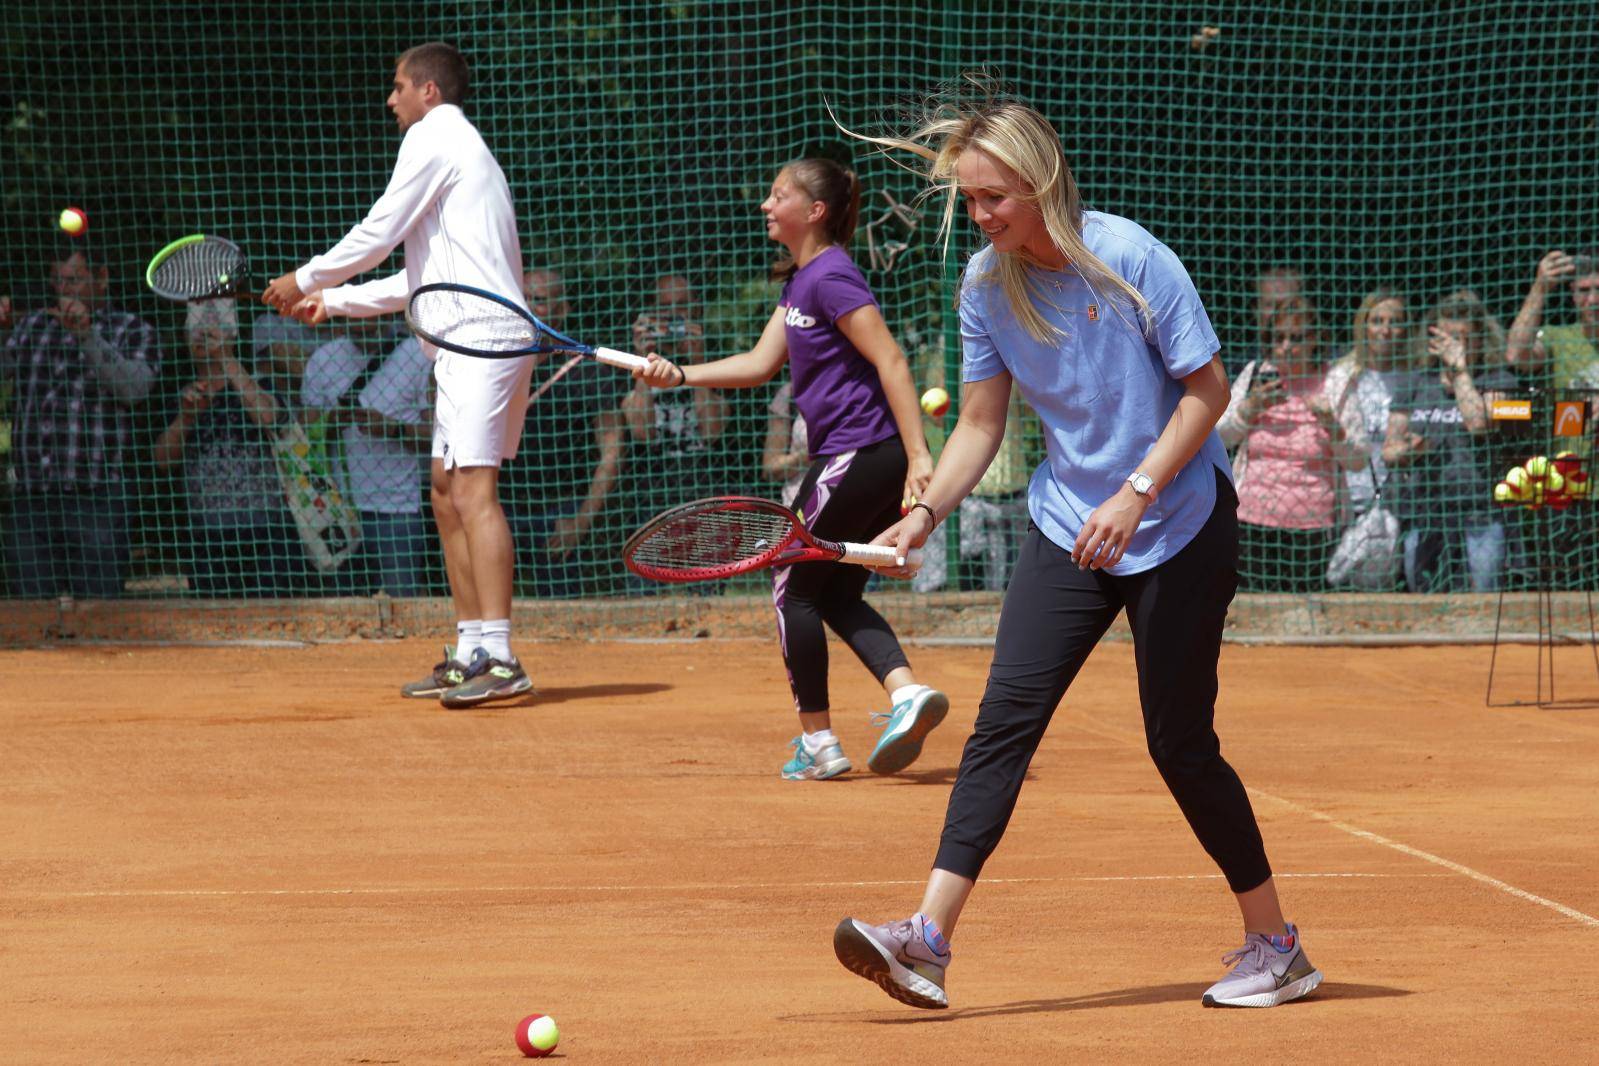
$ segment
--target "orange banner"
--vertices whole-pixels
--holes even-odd
[[[1586,424],[1586,403],[1582,401],[1557,401],[1554,408],[1553,435],[1560,437],[1580,437],[1584,435]]]

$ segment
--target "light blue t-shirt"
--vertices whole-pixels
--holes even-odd
[[[1218,340],[1188,273],[1172,251],[1136,223],[1114,215],[1086,212],[1083,233],[1085,244],[1102,262],[1138,289],[1150,305],[1155,320],[1146,338],[1135,307],[1118,294],[1095,292],[1070,266],[1060,272],[1034,268],[1035,304],[1046,319],[1066,333],[1065,341],[1039,342],[1015,319],[993,270],[996,253],[988,246],[971,258],[963,279],[960,302],[964,381],[981,381],[1007,370],[1046,428],[1047,459],[1032,475],[1028,490],[1030,516],[1048,539],[1069,551],[1091,511],[1115,494],[1151,451],[1184,393],[1180,379],[1206,366],[1219,350]],[[1231,478],[1230,462],[1214,429],[1196,455],[1148,508],[1122,559],[1108,571],[1123,576],[1155,567],[1185,547],[1208,520],[1216,500],[1215,466]]]

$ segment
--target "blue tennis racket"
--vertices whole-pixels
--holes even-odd
[[[465,355],[486,358],[507,358],[547,353],[589,357],[606,364],[630,370],[647,365],[645,357],[614,349],[587,345],[558,332],[512,300],[492,292],[456,283],[429,283],[418,288],[409,299],[406,311],[407,325],[416,336],[440,348]]]

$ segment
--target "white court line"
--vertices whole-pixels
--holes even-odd
[[[1599,919],[1555,901],[1536,895],[1464,865],[1343,822],[1326,814],[1254,788],[1247,788],[1249,792],[1330,825],[1357,838],[1369,841],[1447,869],[1527,902],[1548,908],[1562,915],[1592,927],[1599,927]]]
[[[33,894],[0,894],[0,898],[65,899],[112,898],[180,898],[233,897],[450,895],[536,893],[554,894],[581,893],[705,891],[732,891],[769,889],[853,888],[923,886],[926,879],[911,880],[665,884],[474,886],[401,886],[306,889],[208,889],[132,890],[93,890],[73,892],[44,892]],[[1188,875],[1148,875],[1015,878],[984,879],[983,885],[1185,881],[1222,880],[1222,874],[1196,874]],[[1278,878],[1319,879],[1411,879],[1440,877],[1444,875],[1337,872],[1276,874]]]
[[[1354,836],[1444,868],[1499,890],[1521,900],[1551,909],[1567,917],[1593,927],[1599,927],[1599,919],[1554,901],[1521,889],[1464,865],[1340,821],[1327,814],[1246,785],[1247,793],[1274,802]],[[1081,731],[1108,739],[1117,740],[1131,747],[1143,747],[1143,738],[1099,723],[1080,711],[1074,716]]]

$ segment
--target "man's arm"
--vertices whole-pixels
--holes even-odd
[[[349,410],[347,417],[349,422],[371,436],[391,438],[413,447],[426,447],[432,443],[432,421],[424,414],[422,420],[416,423],[406,422],[392,418],[375,409],[364,406],[357,406]]]
[[[453,163],[419,125],[407,133],[388,187],[363,220],[333,248],[297,269],[272,281],[263,294],[263,300],[281,311],[294,306],[306,295],[334,286],[381,263],[430,208],[452,177]]]
[[[405,309],[410,291],[407,273],[402,270],[385,277],[364,284],[340,286],[325,290],[321,293],[327,316],[368,317],[381,314],[401,312]]]
[[[624,435],[624,424],[620,411],[608,411],[596,417],[594,425],[599,455],[586,495],[575,515],[557,522],[547,550],[557,558],[563,557],[575,548],[588,533],[617,480],[622,462]]]
[[[280,405],[273,395],[261,387],[237,359],[224,353],[219,360],[228,383],[238,395],[248,417],[261,428],[269,430],[276,426],[280,416]]]
[[[115,346],[102,335],[85,308],[80,316],[62,308],[56,315],[62,324],[77,340],[100,386],[121,404],[130,405],[141,401],[148,395],[156,375],[156,368],[152,357],[155,350],[153,329],[141,319],[133,319],[117,338]]]
[[[1575,265],[1569,255],[1558,249],[1546,254],[1540,261],[1536,270],[1535,278],[1511,327],[1507,339],[1506,362],[1520,369],[1539,369],[1548,357],[1542,345],[1537,339],[1538,328],[1542,324],[1548,292],[1563,279],[1574,273]]]

